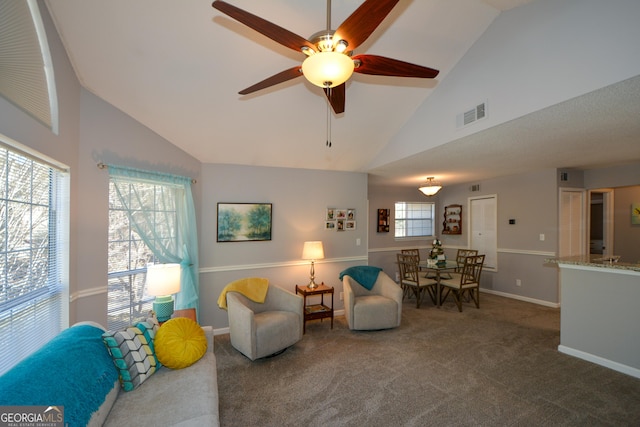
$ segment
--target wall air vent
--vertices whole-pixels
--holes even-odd
[[[479,184],[475,184],[471,186],[470,185],[469,189],[471,192],[475,192],[480,191],[480,186]]]
[[[466,126],[471,124],[477,121],[485,118],[487,114],[487,105],[486,101],[456,116],[456,127],[458,128]]]

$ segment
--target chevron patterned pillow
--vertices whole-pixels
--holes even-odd
[[[141,322],[124,330],[116,331],[108,331],[103,334],[102,338],[108,350],[119,373],[120,381],[123,390],[130,391],[136,388],[154,373],[161,365],[156,356],[153,341],[155,334],[154,326],[148,322]]]

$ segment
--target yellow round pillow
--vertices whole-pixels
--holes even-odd
[[[173,318],[164,323],[158,330],[155,336],[154,343],[156,355],[161,364],[172,369],[179,369],[188,367],[200,359],[206,353],[208,344],[206,337],[202,328],[194,321],[188,318]]]

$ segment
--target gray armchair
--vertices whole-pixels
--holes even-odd
[[[254,302],[237,292],[230,292],[226,294],[231,345],[251,360],[273,355],[283,351],[300,340],[303,334],[303,298],[276,286],[269,285],[267,294],[264,303]]]
[[[354,330],[378,330],[399,327],[401,319],[403,291],[388,275],[380,271],[372,289],[368,290],[348,275],[343,275],[343,284],[345,311],[345,315],[349,329]]]

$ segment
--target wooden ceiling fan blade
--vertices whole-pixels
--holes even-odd
[[[354,50],[366,40],[386,17],[400,0],[367,0],[342,23],[336,31],[333,38],[334,44],[340,40],[344,40],[348,42],[348,50]]]
[[[284,82],[295,78],[303,75],[301,66],[297,66],[290,69],[285,70],[270,77],[243,90],[238,93],[244,95],[252,93]]]
[[[332,88],[323,88],[324,91],[333,109],[336,114],[342,114],[345,110],[346,86],[346,82]]]
[[[224,13],[230,17],[253,29],[278,43],[293,50],[300,52],[302,47],[306,46],[315,51],[316,47],[313,44],[304,38],[294,33],[268,21],[225,2],[217,0],[212,3],[212,7]]]
[[[355,72],[363,74],[402,77],[429,78],[434,78],[439,74],[439,70],[434,69],[390,58],[374,55],[363,54],[352,57],[356,65],[354,71]]]

